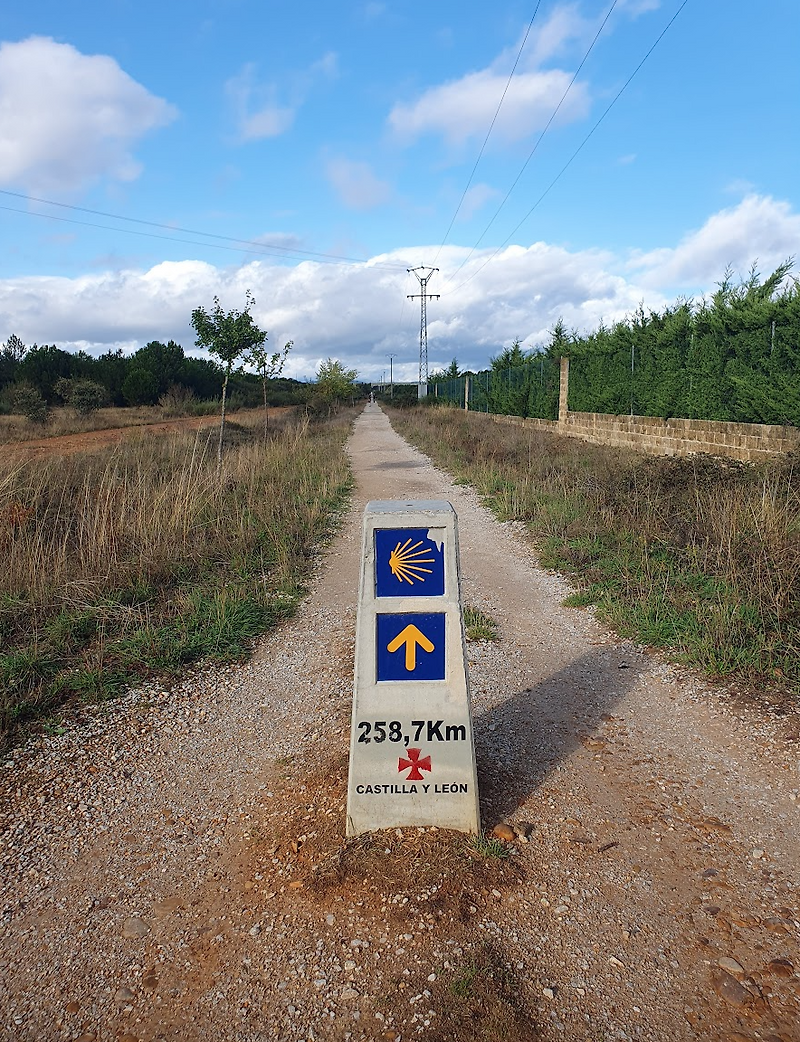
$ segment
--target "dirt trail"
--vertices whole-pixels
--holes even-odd
[[[469,490],[455,485],[394,433],[378,406],[369,406],[357,421],[350,446],[358,486],[352,510],[297,618],[265,642],[245,667],[201,671],[170,692],[152,688],[14,754],[0,771],[3,798],[0,963],[0,1038],[102,1040],[469,1039],[799,1040],[800,1034],[798,719],[765,715],[680,673],[601,627],[588,612],[564,608],[568,588],[559,576],[541,571],[518,526],[495,523]],[[510,821],[522,836],[508,862],[470,858],[448,837],[410,829],[341,853],[361,516],[365,502],[378,498],[448,498],[458,512],[465,600],[496,617],[502,642],[468,646],[484,824]]]
[[[38,459],[58,455],[69,455],[79,452],[87,452],[117,444],[125,439],[143,435],[161,435],[180,431],[197,430],[219,426],[220,420],[218,414],[194,417],[183,417],[116,428],[107,428],[74,434],[15,442],[8,442],[1,446],[3,452],[10,456]],[[271,419],[288,411],[292,407],[272,407],[270,411]],[[238,414],[234,413],[228,417],[232,422],[236,422]],[[253,411],[249,409],[245,415],[252,415]],[[263,415],[262,410],[256,410],[259,416]]]

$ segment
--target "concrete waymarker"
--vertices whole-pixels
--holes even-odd
[[[361,575],[356,634],[355,674],[347,810],[347,835],[392,827],[437,826],[476,834],[481,828],[459,580],[457,518],[450,502],[431,500],[368,502],[364,513]]]

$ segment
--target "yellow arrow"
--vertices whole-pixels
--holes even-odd
[[[387,645],[387,649],[390,653],[394,653],[404,644],[406,645],[405,656],[405,671],[413,672],[416,665],[416,647],[418,643],[428,653],[434,652],[434,645],[414,624],[409,624]]]

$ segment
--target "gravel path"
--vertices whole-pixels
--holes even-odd
[[[798,716],[765,711],[706,685],[608,632],[588,612],[562,606],[569,589],[559,576],[542,571],[519,526],[495,522],[468,488],[458,487],[393,432],[380,408],[370,405],[358,419],[350,446],[357,486],[352,512],[317,572],[314,588],[294,620],[261,644],[247,666],[197,671],[171,690],[149,687],[90,713],[59,735],[38,738],[0,763],[0,857],[3,915],[0,924],[0,1038],[12,1040],[196,1040],[472,1038],[537,1039],[800,1040],[800,789]],[[433,850],[446,866],[454,840],[412,829],[349,852],[342,845],[361,515],[366,501],[378,498],[448,498],[459,514],[464,598],[499,621],[501,642],[468,646],[484,825],[510,822],[518,835],[508,862],[476,862],[473,877],[448,868],[437,885],[421,857]],[[497,983],[467,1029],[460,1020],[473,983]]]

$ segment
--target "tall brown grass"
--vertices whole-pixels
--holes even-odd
[[[159,423],[182,417],[208,416],[212,422],[219,412],[219,403],[192,399],[182,402],[179,396],[165,394],[162,404],[150,406],[112,407],[102,408],[86,415],[80,415],[68,406],[55,407],[49,411],[46,423],[37,423],[17,414],[0,414],[0,444],[20,442],[104,430]],[[245,417],[244,422],[249,424],[248,416],[260,414],[263,418],[263,410],[247,409],[235,415]]]
[[[343,447],[349,419],[310,427],[308,421],[283,419],[265,442],[260,415],[253,415],[251,427],[233,422],[218,479],[213,431],[131,438],[112,449],[29,462],[0,461],[0,686],[0,712],[7,730],[17,718],[37,714],[78,693],[118,686],[138,670],[173,669],[204,654],[238,655],[257,632],[285,615],[297,597],[317,544],[325,538],[349,488],[349,469]]]
[[[539,545],[544,563],[571,573],[580,588],[571,603],[594,604],[617,628],[650,644],[671,648],[679,657],[699,664],[713,675],[735,678],[755,690],[800,692],[800,459],[789,455],[757,466],[704,456],[685,458],[650,457],[619,449],[593,445],[545,432],[506,426],[458,410],[426,408],[392,413],[392,423],[444,467],[477,487],[500,517],[524,521]]]

